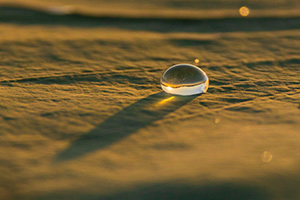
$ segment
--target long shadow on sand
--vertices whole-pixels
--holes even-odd
[[[203,33],[224,32],[230,32],[241,31],[245,32],[256,31],[266,31],[285,30],[300,29],[300,17],[294,17],[292,16],[283,18],[275,17],[242,18],[237,17],[218,19],[176,18],[138,17],[94,15],[90,15],[76,12],[65,13],[59,14],[51,13],[51,11],[36,9],[24,6],[14,5],[10,5],[0,4],[0,23],[9,23],[25,25],[39,25],[43,26],[52,25],[60,25],[74,27],[83,27],[87,28],[96,27],[109,27],[126,29],[131,30],[142,30],[162,32],[199,32]]]
[[[165,93],[161,92],[149,96],[136,102],[129,106],[125,108],[116,114],[106,120],[91,131],[83,135],[78,139],[73,142],[67,149],[57,155],[54,162],[61,162],[71,160],[84,155],[104,148],[124,138],[142,128],[156,121],[161,119],[168,114],[174,111],[192,100],[198,96],[171,96]]]

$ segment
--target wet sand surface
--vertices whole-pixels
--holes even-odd
[[[130,1],[124,8],[118,0],[107,3],[100,1],[74,1],[70,12],[57,12],[52,5],[67,6],[71,1],[54,1],[47,3],[38,0],[12,4],[0,3],[0,199],[149,199],[299,199],[300,174],[300,53],[300,22],[299,1],[290,1],[286,4],[274,4],[269,1],[252,2],[253,14],[246,18],[240,17],[237,12],[239,7],[244,5],[245,1],[233,1],[230,5],[224,1],[203,2],[198,5],[196,1],[188,1],[185,5],[180,1],[168,0],[165,4]],[[180,97],[165,94],[160,87],[160,77],[167,68],[177,63],[189,63],[197,65],[206,72],[210,80],[210,85],[207,93],[199,96]],[[200,8],[214,10],[206,18]],[[267,10],[266,14],[261,14],[260,10]],[[194,59],[199,59],[200,63],[194,63]],[[192,16],[190,11],[199,15]]]

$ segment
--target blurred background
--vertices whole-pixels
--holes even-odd
[[[165,0],[154,0],[150,1],[144,0],[128,0],[124,1],[120,0],[51,0],[47,1],[39,0],[13,0],[9,1],[1,0],[0,4],[23,5],[32,6],[38,8],[45,8],[52,9],[53,12],[61,10],[67,11],[75,11],[93,14],[129,15],[144,16],[188,17],[213,17],[236,16],[238,15],[237,11],[240,7],[245,6],[251,9],[251,15],[256,16],[276,16],[299,15],[300,3],[298,0],[234,0]]]

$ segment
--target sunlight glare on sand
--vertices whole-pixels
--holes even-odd
[[[170,97],[166,99],[162,100],[157,103],[157,106],[162,105],[170,101],[176,97],[173,96],[171,97]]]
[[[250,12],[249,8],[248,8],[244,6],[240,8],[239,11],[240,15],[244,17],[247,17],[248,16]]]

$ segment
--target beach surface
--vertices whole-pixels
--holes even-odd
[[[37,199],[41,200],[60,199],[106,199],[110,200],[131,199],[135,200],[214,199],[272,199],[279,200],[300,198],[300,46],[300,2],[296,0],[230,1],[179,1],[175,0],[157,1],[85,1],[55,0],[46,2],[37,0],[0,1],[0,184],[0,199]],[[190,63],[198,66],[208,74],[210,83],[207,93],[196,96],[172,96],[164,93],[160,87],[160,77],[167,68],[177,63]],[[246,17],[241,17],[238,11],[241,6],[247,6],[251,13]]]

